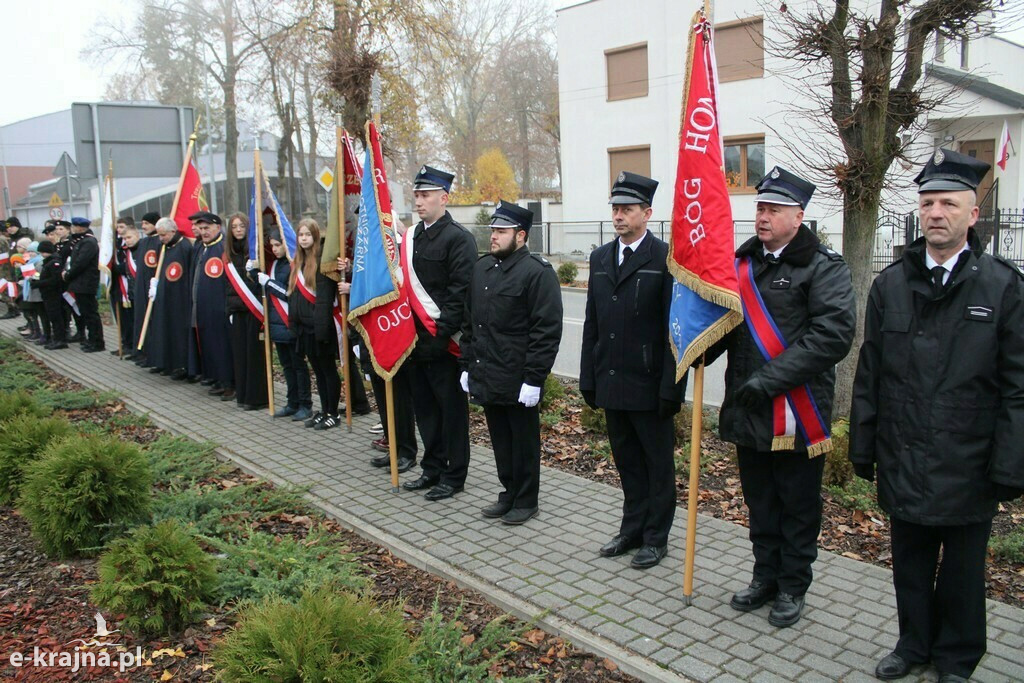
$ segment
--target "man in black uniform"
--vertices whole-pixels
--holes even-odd
[[[228,282],[225,271],[224,252],[224,240],[220,217],[209,212],[200,212],[188,217],[199,240],[194,246],[192,264],[190,342],[189,375],[193,377],[200,376],[213,382],[212,395],[222,395],[227,392],[234,393],[234,368],[229,339],[230,331],[226,307]]]
[[[411,374],[415,415],[424,448],[421,477],[402,486],[407,490],[429,489],[425,495],[428,500],[446,499],[463,490],[469,462],[468,401],[459,384],[458,346],[456,338],[462,327],[469,284],[477,255],[474,237],[462,226],[453,220],[446,207],[454,175],[424,165],[414,180],[415,207],[421,222],[406,232],[402,249],[411,251],[410,290],[418,339],[407,366]]]
[[[732,596],[730,605],[738,611],[752,611],[775,599],[767,621],[775,627],[795,625],[802,613],[805,593],[810,585],[820,529],[822,504],[820,489],[825,459],[822,455],[832,447],[829,439],[836,364],[848,354],[854,336],[856,315],[850,272],[839,254],[823,246],[801,219],[816,186],[786,170],[776,166],[757,184],[755,234],[736,251],[745,321],[708,352],[707,363],[728,350],[724,400],[720,415],[720,438],[736,444],[743,495],[749,511],[749,531],[754,557],[753,577],[749,587]],[[769,339],[758,336],[754,329],[778,331]]]
[[[48,350],[68,349],[67,338],[67,324],[62,296],[63,288],[63,262],[57,251],[56,224],[51,224],[44,230],[44,234],[50,242],[52,248],[42,262],[38,284],[43,301],[44,310],[50,321],[50,339],[43,347]]]
[[[985,570],[987,545],[998,502],[1017,498],[1024,490],[1024,279],[1015,265],[984,252],[972,227],[979,216],[976,189],[990,168],[989,164],[957,152],[939,148],[917,178],[922,237],[907,247],[901,259],[883,271],[872,285],[866,311],[865,334],[856,375],[851,420],[850,459],[858,476],[871,481],[877,464],[879,505],[890,515],[893,568],[900,636],[893,652],[881,660],[875,672],[880,679],[905,677],[913,666],[932,661],[943,683],[968,680],[986,650]]]
[[[153,309],[144,347],[149,363],[153,366],[150,371],[170,375],[173,379],[182,380],[187,377],[188,356],[191,310],[191,284],[192,244],[178,229],[174,219],[164,217],[157,221],[157,233],[164,250],[162,270],[150,279],[147,298],[153,301]]]
[[[668,342],[668,316],[674,279],[667,269],[668,245],[646,230],[652,211],[651,206],[658,182],[635,173],[621,172],[612,188],[610,202],[617,239],[594,250],[591,255],[579,386],[585,400],[592,409],[604,408],[613,458],[621,478],[624,497],[623,515],[618,534],[600,549],[601,556],[614,557],[639,548],[630,565],[641,570],[657,565],[667,554],[667,541],[675,510],[674,430],[673,419],[684,399],[685,381],[675,382],[675,363]]]
[[[90,228],[90,220],[80,217],[72,217],[72,233],[78,238],[72,240],[73,244],[69,258],[65,268],[64,278],[68,292],[74,297],[86,335],[81,347],[83,351],[89,353],[104,350],[103,331],[98,309],[97,290],[99,286],[99,271],[98,267],[99,249],[97,241]]]
[[[72,232],[72,224],[68,221],[55,221],[57,229],[55,233],[57,235],[56,252],[61,262],[65,272],[62,273],[63,290],[62,295],[63,304],[65,308],[64,315],[68,329],[74,321],[75,334],[67,338],[68,343],[79,343],[85,340],[80,313],[77,310],[77,302],[73,308],[65,295],[67,292],[66,271],[69,266],[72,249],[84,233],[77,234]]]
[[[502,200],[491,219],[490,253],[476,261],[461,339],[463,373],[460,382],[473,402],[483,405],[494,451],[499,480],[504,488],[496,502],[482,510],[484,517],[497,518],[510,525],[522,524],[537,513],[540,469],[539,404],[544,383],[554,363],[560,343],[562,328],[561,290],[553,268],[543,257],[531,254],[526,243],[533,223],[533,212]]]
[[[138,310],[133,320],[133,349],[136,363],[141,366],[149,365],[144,350],[138,350],[139,340],[147,306],[150,281],[153,276],[159,257],[161,243],[156,233],[156,224],[160,219],[160,215],[154,211],[144,214],[140,223],[144,234],[140,240],[136,252],[136,276],[134,286],[134,296],[133,300]]]

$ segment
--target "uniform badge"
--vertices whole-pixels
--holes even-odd
[[[211,258],[206,263],[204,267],[204,271],[207,276],[211,278],[215,278],[220,277],[224,270],[223,262],[218,258]]]
[[[994,310],[990,307],[978,305],[967,305],[965,312],[965,319],[978,321],[991,322],[994,318]]]
[[[772,170],[771,174],[771,178],[773,179],[777,179],[780,177],[780,173],[778,168],[777,167]]]
[[[617,178],[617,182],[622,184],[625,180],[625,173],[621,171]]]
[[[184,273],[181,265],[177,263],[171,263],[167,268],[165,272],[166,281],[174,282],[180,279]]]
[[[153,268],[157,266],[159,259],[156,250],[148,250],[144,255],[143,261],[148,267]]]
[[[935,166],[942,165],[945,159],[944,153],[941,148],[936,150],[933,159]]]
[[[419,172],[420,175],[425,175],[427,172],[426,166],[422,166]]]

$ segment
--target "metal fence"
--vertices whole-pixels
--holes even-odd
[[[1024,212],[1020,209],[990,209],[979,217],[974,227],[987,253],[995,254],[1012,261],[1019,267],[1024,268]],[[876,241],[873,259],[873,270],[877,273],[901,256],[904,248],[920,236],[920,220],[917,213],[899,214],[885,211],[879,216],[876,233]]]

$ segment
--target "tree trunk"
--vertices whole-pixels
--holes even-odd
[[[833,418],[849,417],[852,399],[853,381],[856,369],[858,356],[864,333],[863,324],[869,290],[874,277],[872,265],[879,200],[875,198],[864,203],[853,204],[848,200],[844,201],[843,244],[843,256],[851,271],[853,289],[856,301],[857,321],[854,340],[850,353],[837,367],[836,385]]]
[[[519,126],[520,146],[520,150],[522,157],[521,171],[522,179],[522,194],[525,196],[530,196],[532,189],[532,183],[530,163],[530,151],[528,135],[528,124],[527,111],[523,109],[517,112]]]
[[[225,203],[224,214],[228,215],[239,210],[238,189],[238,162],[237,158],[238,140],[237,113],[235,92],[238,67],[234,47],[234,0],[226,0],[223,5],[224,9],[224,17],[225,65],[222,84],[224,96],[225,134]]]

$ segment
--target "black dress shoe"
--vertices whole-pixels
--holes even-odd
[[[121,353],[121,351],[119,349],[115,349],[110,351],[110,354],[115,356],[119,356]]]
[[[153,367],[148,370],[152,374],[157,374],[162,372],[162,368],[157,367]]]
[[[99,352],[105,350],[105,346],[102,344],[83,344],[81,348],[83,352],[90,353]]]
[[[215,380],[209,379],[204,379],[200,382],[202,386],[211,386],[215,384]]]
[[[630,563],[633,568],[642,569],[650,568],[656,566],[667,554],[667,546],[658,546],[644,545],[635,555]]]
[[[618,535],[599,549],[599,555],[606,557],[614,557],[622,555],[629,551],[640,547],[643,543],[638,539],[631,539],[623,535]]]
[[[965,683],[969,680],[964,677],[951,673],[939,672],[938,683]]]
[[[538,514],[538,507],[535,506],[530,508],[512,508],[504,515],[501,518],[502,523],[506,525],[521,525]]]
[[[457,493],[463,491],[463,486],[453,486],[443,483],[439,483],[427,492],[424,496],[425,499],[431,501],[437,501],[453,497]]]
[[[411,491],[415,491],[430,488],[436,485],[438,482],[438,478],[431,478],[426,475],[421,475],[420,477],[414,480],[403,483],[402,487],[406,490]]]
[[[877,665],[875,671],[875,677],[882,680],[893,680],[902,678],[909,675],[912,665],[894,651],[884,657]]]
[[[220,398],[221,401],[230,401],[235,400],[236,396],[236,391],[232,388],[225,388],[223,392],[221,393]]]
[[[187,378],[187,374],[186,370],[180,368],[173,371],[170,375],[172,380],[179,381],[183,380]]]
[[[405,458],[399,458],[397,464],[397,472],[402,473],[407,472],[415,466],[417,462],[415,458],[403,457]],[[389,460],[390,463],[390,457]]]
[[[83,333],[79,332],[74,335],[68,338],[68,343],[80,343],[85,341],[85,337]]]
[[[768,621],[772,626],[783,628],[795,624],[800,618],[804,604],[804,596],[797,596],[784,592],[779,592],[776,597],[774,604],[769,614]]]
[[[53,343],[47,344],[44,348],[47,350],[57,350],[66,349],[70,346],[65,342],[60,342],[58,343]]]
[[[215,386],[208,390],[208,394],[214,396],[218,396],[224,394],[227,388],[217,385],[219,386]]]
[[[481,509],[481,514],[487,518],[498,518],[502,517],[512,509],[512,504],[500,501]]]
[[[248,411],[253,411],[265,409],[268,407],[267,404],[257,405],[251,404],[247,404],[243,406],[243,410]]]
[[[734,594],[730,602],[730,606],[734,609],[743,612],[748,612],[758,609],[768,602],[774,600],[778,592],[777,585],[773,583],[764,582],[757,580],[753,580],[748,587]]]
[[[191,375],[187,377],[187,382],[191,384],[194,384],[199,382],[200,381],[200,377],[195,375]]]
[[[382,455],[371,458],[370,462],[371,466],[379,468],[389,467],[390,463],[390,455]]]

